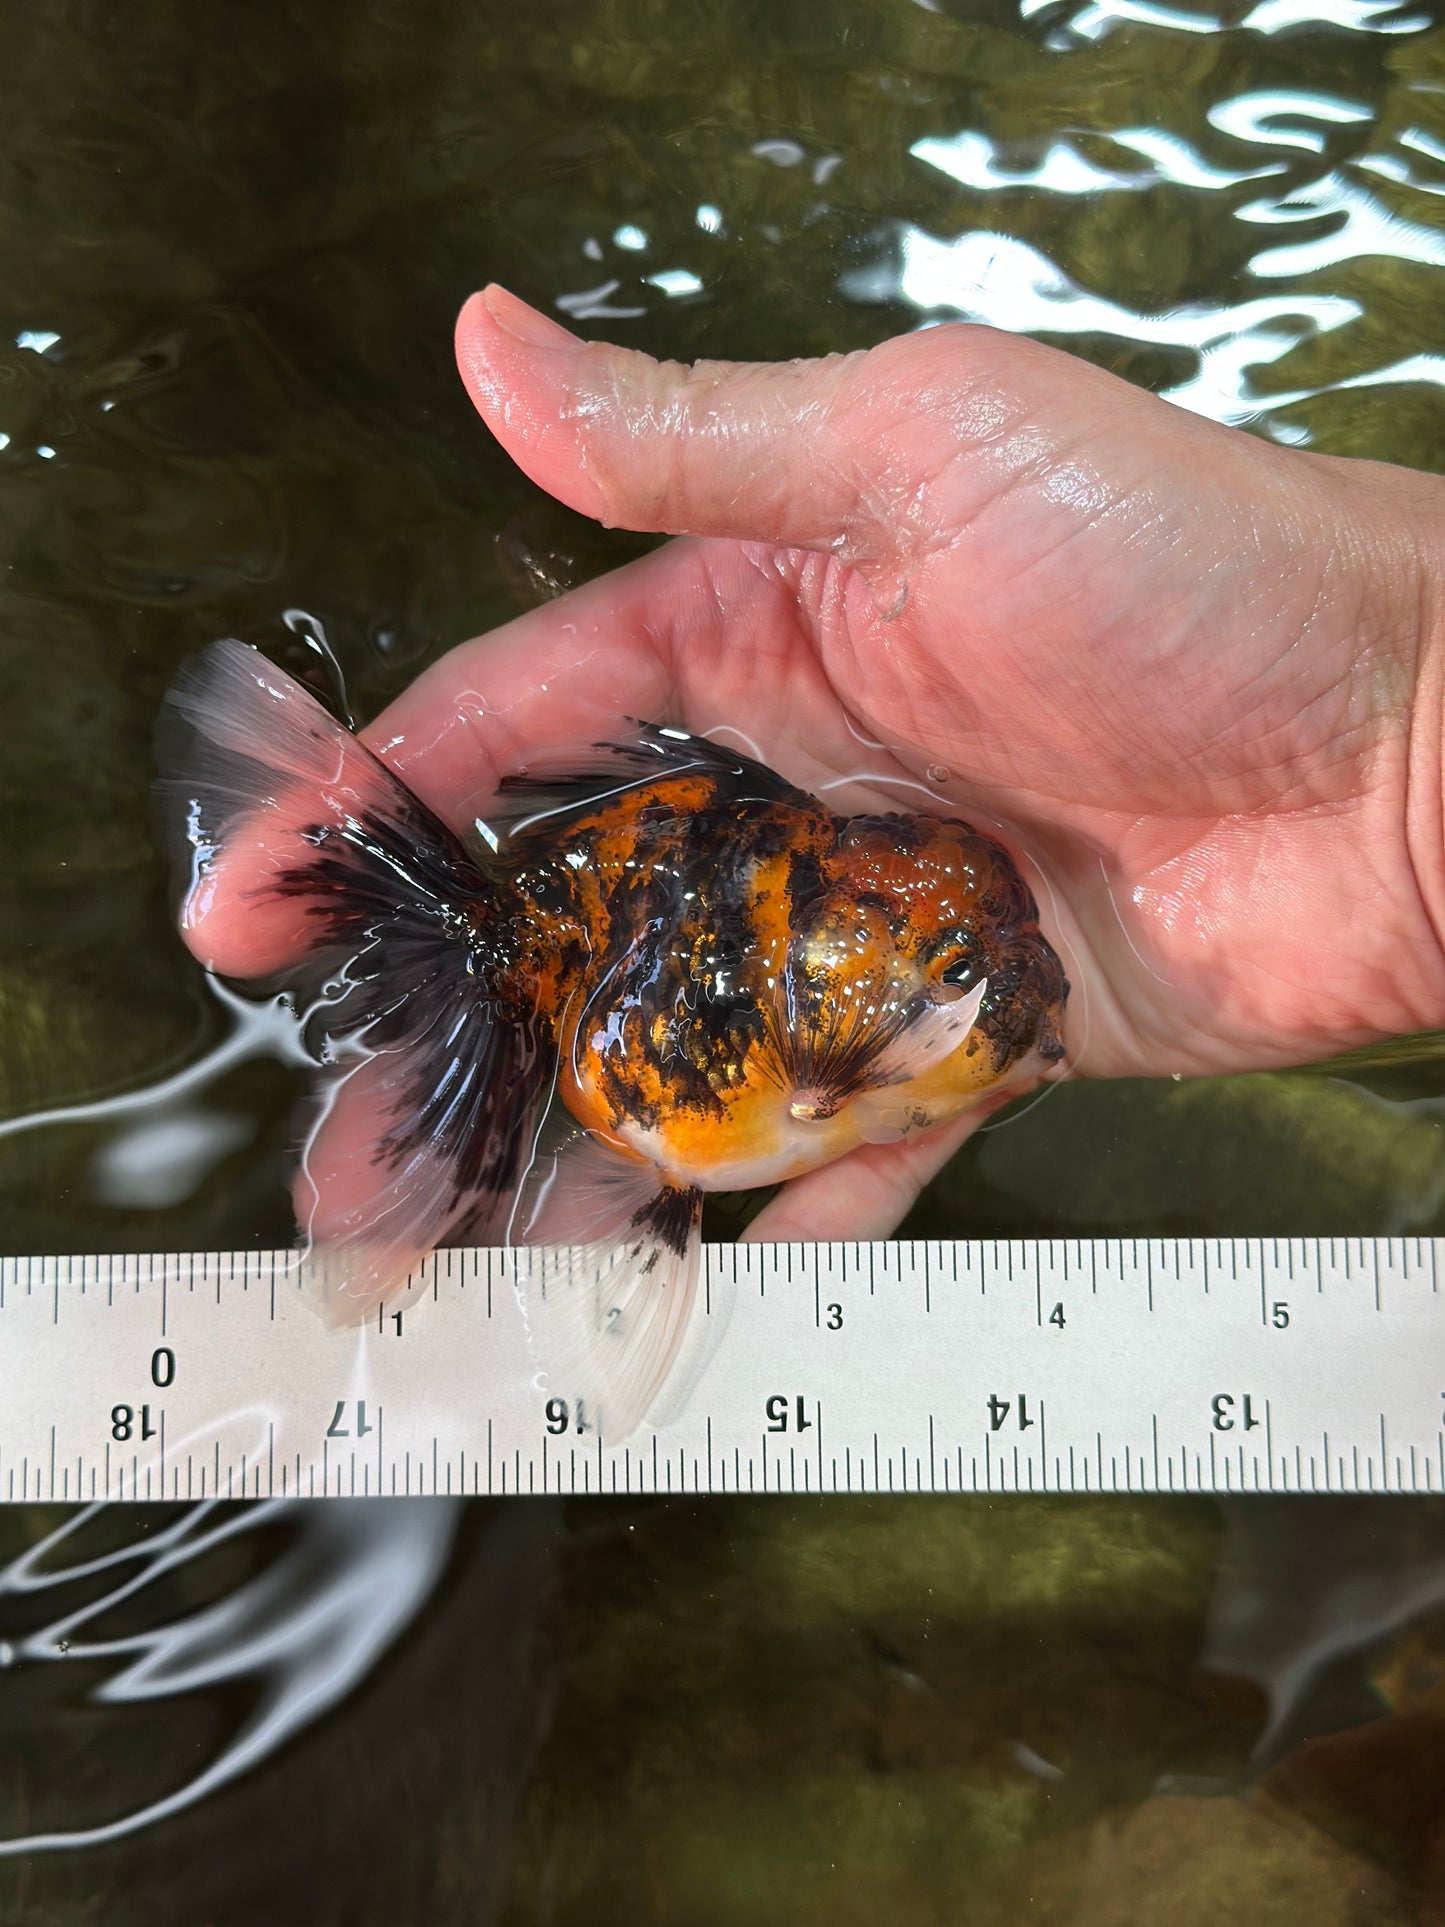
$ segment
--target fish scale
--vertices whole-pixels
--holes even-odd
[[[485,817],[450,826],[310,694],[254,650],[233,640],[214,643],[174,678],[158,728],[159,796],[177,864],[183,931],[208,967],[295,994],[318,1059],[292,1193],[306,1244],[321,1252],[332,1311],[364,1320],[434,1248],[494,1243],[573,1246],[569,1274],[527,1294],[528,1336],[555,1379],[618,1440],[686,1395],[716,1330],[696,1317],[703,1194],[778,1184],[844,1156],[988,1109],[1061,1063],[1067,981],[1009,852],[961,820],[892,812],[839,816],[754,759],[669,725],[623,721],[620,740],[556,745],[537,762],[490,779]]]
[[[1445,1492],[1445,1297],[1439,1287],[1443,1239],[1142,1240],[706,1246],[700,1315],[726,1328],[682,1410],[611,1445],[560,1385],[538,1384],[516,1286],[535,1290],[557,1255],[543,1250],[443,1249],[362,1326],[337,1329],[317,1312],[306,1263],[289,1251],[0,1259],[0,1502],[460,1494],[731,1492]]]

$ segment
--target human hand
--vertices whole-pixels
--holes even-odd
[[[1445,1020],[1445,879],[1440,798],[1445,486],[1422,474],[1280,450],[1188,415],[1054,349],[978,327],[936,328],[885,343],[865,355],[777,366],[673,365],[574,337],[495,288],[467,303],[457,330],[462,374],[485,420],[531,477],[574,508],[612,524],[688,537],[442,658],[364,734],[440,816],[460,827],[484,810],[497,777],[549,747],[609,737],[629,714],[741,739],[763,761],[845,809],[863,802],[967,816],[1037,863],[1042,919],[1074,981],[1066,1033],[1075,1069],[1097,1075],[1205,1072],[1287,1063]],[[892,1147],[871,1147],[792,1184],[754,1225],[756,1236],[865,1235],[890,1228],[969,1121]],[[237,893],[217,890],[191,941],[220,970],[246,975],[248,934]]]

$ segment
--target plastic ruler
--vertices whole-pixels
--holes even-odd
[[[1440,1287],[1442,1239],[1160,1240],[708,1246],[701,1317],[732,1301],[712,1359],[677,1418],[611,1445],[538,1381],[512,1279],[528,1252],[442,1251],[363,1326],[337,1329],[319,1315],[294,1252],[0,1259],[0,1502],[424,1494],[835,1492],[1445,1492],[1445,1298]]]

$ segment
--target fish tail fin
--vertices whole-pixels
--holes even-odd
[[[294,992],[318,1066],[317,1091],[306,1122],[296,1196],[298,1216],[337,1310],[362,1313],[395,1288],[430,1251],[463,1231],[481,1241],[506,1218],[551,1080],[536,1013],[500,988],[512,958],[508,891],[363,743],[254,649],[224,641],[186,665],[169,691],[158,737],[160,811],[185,879],[181,921],[204,960],[219,972]]]

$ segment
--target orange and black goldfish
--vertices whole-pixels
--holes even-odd
[[[186,666],[170,690],[160,735],[161,792],[188,878],[183,924],[194,920],[228,851],[269,832],[272,855],[247,893],[258,913],[294,915],[294,961],[271,986],[295,993],[319,1062],[319,1096],[303,1154],[327,1168],[326,1218],[308,1227],[342,1289],[362,1307],[403,1283],[409,1269],[437,1246],[539,1243],[577,1248],[527,1315],[554,1390],[586,1395],[594,1423],[616,1440],[652,1410],[685,1350],[697,1286],[702,1194],[778,1183],[846,1153],[942,1122],[1063,1057],[1059,1028],[1068,987],[1025,883],[1002,846],[960,821],[892,813],[840,816],[756,761],[678,729],[636,724],[625,739],[580,749],[569,768],[512,775],[464,842],[309,694],[250,647],[223,641]],[[341,1162],[316,1142],[344,1107],[346,1146]]]

